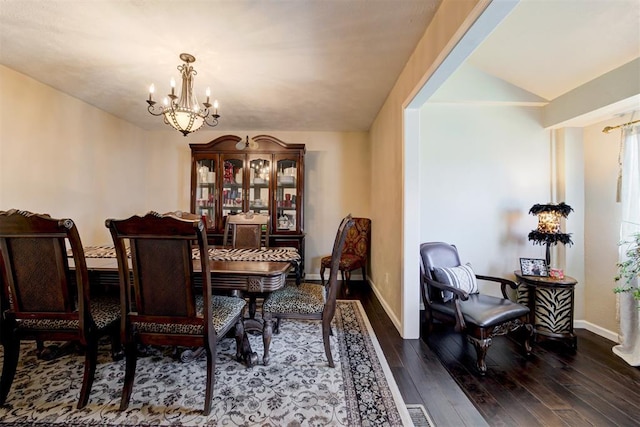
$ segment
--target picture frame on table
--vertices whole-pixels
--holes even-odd
[[[520,258],[520,268],[523,275],[525,276],[548,277],[548,267],[544,259],[524,258]]]

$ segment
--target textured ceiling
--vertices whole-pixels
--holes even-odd
[[[640,56],[640,0],[526,0],[520,2],[512,12],[479,47],[469,59],[469,63],[492,75],[548,100],[552,100],[567,92]]]
[[[169,78],[178,78],[179,53],[187,52],[196,56],[195,90],[201,102],[208,86],[220,103],[220,130],[281,130],[348,131],[367,130],[438,7],[440,0],[269,0],[251,1],[83,0],[0,0],[0,63],[146,129],[166,129],[161,119],[147,114],[145,101],[150,83],[155,83],[157,99],[169,91]],[[640,0],[523,0],[468,60],[471,65],[549,100],[640,56]]]
[[[157,99],[169,92],[169,81],[172,76],[178,80],[179,53],[186,52],[196,56],[194,88],[201,103],[207,86],[220,104],[220,130],[246,129],[340,131],[367,130],[437,9],[440,0],[335,0],[189,1],[141,0],[133,1],[5,0],[0,2],[0,63],[146,129],[163,129],[162,120],[147,113],[145,102],[150,84],[155,83]]]

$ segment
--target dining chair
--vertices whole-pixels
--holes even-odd
[[[367,281],[366,268],[370,250],[371,230],[371,220],[367,218],[354,217],[354,227],[350,229],[346,237],[340,260],[338,267],[341,273],[342,281],[346,283],[345,290],[348,294],[351,275],[351,271],[361,269],[363,280]],[[320,270],[321,282],[324,283],[324,273],[326,268],[331,268],[332,256],[326,256],[321,259],[321,268]]]
[[[164,215],[169,215],[174,216],[178,218],[196,221],[201,219],[201,216],[198,215],[190,212],[186,212],[181,210],[178,210],[174,211],[170,211],[163,214]]]
[[[330,367],[335,367],[331,351],[329,337],[331,333],[331,322],[335,313],[337,296],[340,283],[337,278],[338,266],[347,233],[354,225],[354,219],[348,214],[341,222],[335,237],[331,259],[329,280],[326,285],[320,284],[303,283],[297,286],[286,286],[270,294],[265,300],[262,308],[265,332],[263,333],[264,347],[264,360],[266,365],[269,359],[269,349],[272,332],[279,333],[279,323],[281,319],[313,319],[322,321],[322,329],[325,352]],[[273,324],[273,318],[277,320],[274,328]]]
[[[105,224],[111,233],[116,251],[120,284],[120,300],[123,320],[121,334],[125,349],[126,365],[120,410],[125,410],[128,406],[132,391],[137,361],[137,344],[203,347],[206,354],[207,364],[205,400],[203,414],[208,415],[211,409],[215,376],[216,343],[235,327],[236,357],[241,360],[243,351],[248,342],[241,315],[246,302],[242,298],[212,295],[209,261],[207,257],[199,257],[201,272],[194,273],[192,254],[192,244],[196,243],[201,253],[207,253],[208,248],[206,230],[202,222],[180,219],[174,216],[151,212],[142,217],[136,215],[124,220],[107,219]],[[194,280],[196,273],[201,277],[202,289],[199,293]],[[130,268],[126,248],[127,244],[130,248]]]
[[[115,360],[121,355],[119,337],[120,306],[117,297],[91,295],[86,263],[81,240],[75,224],[71,219],[56,219],[46,215],[12,209],[0,212],[0,280],[2,284],[2,305],[0,338],[4,349],[2,376],[0,380],[0,404],[4,404],[8,396],[17,370],[21,340],[35,340],[39,349],[45,341],[66,341],[80,343],[85,355],[83,379],[77,408],[80,409],[87,405],[95,375],[97,363],[98,341],[101,336],[110,335],[112,340],[112,356]],[[75,272],[70,267],[66,244],[70,246]],[[46,381],[48,378],[37,378],[36,381]]]
[[[252,248],[257,249],[269,247],[269,231],[270,215],[257,214],[250,212],[244,212],[233,215],[227,215],[225,223],[223,238],[223,244],[225,247],[238,248]]]
[[[508,279],[490,276],[476,275],[469,264],[462,265],[456,246],[443,242],[429,242],[420,244],[421,274],[421,292],[425,310],[427,333],[431,332],[435,320],[454,323],[456,332],[465,333],[469,341],[474,345],[477,355],[476,367],[482,376],[487,372],[485,357],[493,337],[506,334],[519,329],[524,329],[523,346],[527,356],[531,353],[530,341],[533,334],[533,328],[529,321],[529,308],[509,299],[505,287],[517,288],[516,283]],[[497,297],[479,292],[477,280],[499,283],[501,287],[502,297]]]

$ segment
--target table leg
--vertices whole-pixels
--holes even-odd
[[[263,359],[263,363],[265,366],[269,364],[270,358],[269,352],[270,344],[272,336],[272,326],[273,322],[271,318],[263,320],[263,344],[264,350]]]
[[[249,318],[251,319],[255,319],[255,315],[257,307],[256,296],[254,295],[250,295],[249,298]]]

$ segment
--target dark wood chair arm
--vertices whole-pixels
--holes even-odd
[[[489,281],[496,282],[501,284],[501,291],[504,299],[508,299],[506,291],[506,286],[508,286],[512,289],[516,289],[518,285],[513,281],[509,279],[501,278],[492,276],[476,275],[476,279]]]
[[[460,301],[465,301],[469,299],[469,294],[461,289],[436,281],[427,277],[423,274],[423,281],[429,285],[434,287],[445,291],[449,291],[453,293],[453,302],[455,309],[455,330],[462,333],[466,328],[466,324],[461,310]]]
[[[454,294],[454,298],[458,298],[464,301],[469,299],[469,294],[466,292],[458,288],[436,281],[425,276],[423,276],[423,279],[427,284],[442,290],[451,292]]]

